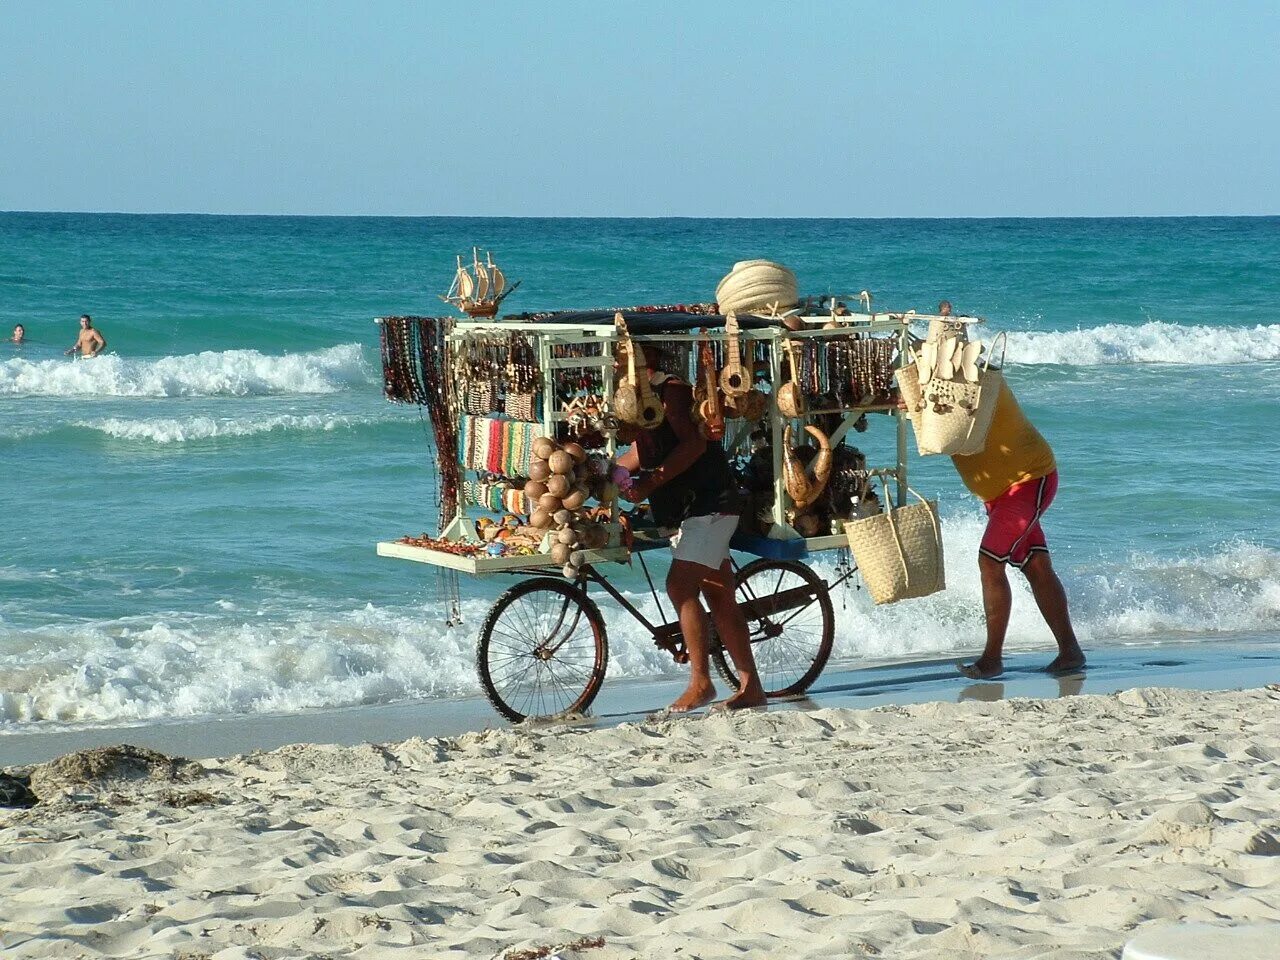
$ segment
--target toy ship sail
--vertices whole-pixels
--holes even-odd
[[[479,257],[478,249],[473,247],[473,258],[470,266],[464,264],[458,255],[455,276],[447,294],[442,296],[442,300],[455,306],[463,312],[473,317],[494,317],[502,301],[519,286],[519,281],[508,288],[504,274],[498,265],[493,261],[491,252],[487,252],[483,263]]]

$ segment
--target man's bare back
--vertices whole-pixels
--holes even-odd
[[[82,357],[92,357],[97,355],[105,349],[106,343],[105,339],[97,329],[93,328],[91,319],[87,314],[80,318],[81,329],[76,342],[72,347],[64,352],[69,355],[78,353]]]

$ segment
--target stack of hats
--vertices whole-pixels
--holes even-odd
[[[783,265],[767,260],[757,259],[738,262],[716,287],[716,297],[720,313],[781,314],[796,307],[799,300],[797,279],[794,273]]]

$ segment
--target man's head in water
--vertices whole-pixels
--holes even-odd
[[[947,317],[951,315],[952,311],[952,303],[948,300],[942,300],[939,304],[938,309],[938,313],[940,316]]]
[[[80,315],[80,325],[82,329],[90,329],[92,326],[92,321],[90,315],[86,314]]]
[[[21,324],[16,324],[13,330],[12,341],[15,343],[22,343],[25,339],[25,327]]]

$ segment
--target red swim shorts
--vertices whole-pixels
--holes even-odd
[[[979,550],[980,554],[1022,569],[1034,552],[1048,552],[1047,542],[1040,523],[1041,518],[1052,502],[1058,488],[1058,474],[1056,470],[1042,478],[1015,484],[994,500],[984,503],[989,519]]]

